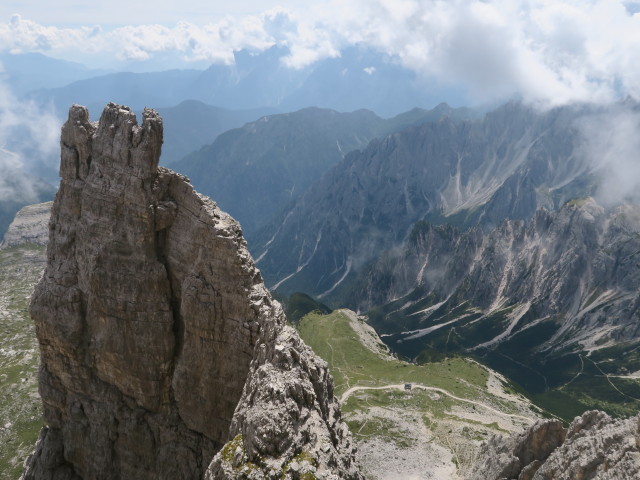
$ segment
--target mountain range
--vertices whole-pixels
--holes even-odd
[[[362,267],[382,252],[401,243],[419,220],[463,226],[481,225],[486,228],[496,227],[504,218],[527,219],[540,207],[556,208],[571,198],[593,194],[597,186],[593,175],[596,169],[587,156],[581,153],[582,140],[577,122],[599,110],[587,106],[565,107],[540,113],[519,103],[509,103],[477,120],[459,121],[443,116],[440,120],[409,128],[370,143],[365,149],[349,154],[269,224],[255,235],[253,248],[268,284],[285,292],[299,290],[323,297],[334,295],[354,278]]]
[[[540,111],[512,102],[478,119],[453,120],[445,116],[371,141],[366,148],[348,154],[264,227],[252,234],[253,250],[268,285],[284,294],[302,290],[330,305],[346,306],[365,314],[390,348],[399,355],[422,362],[449,354],[470,354],[519,383],[539,403],[567,419],[595,406],[619,415],[640,409],[640,393],[633,377],[640,367],[636,349],[640,342],[638,307],[640,211],[621,196],[611,204],[612,192],[602,190],[612,167],[585,150],[584,125],[621,107],[582,105]],[[637,104],[627,102],[624,107],[637,112]]]
[[[287,66],[288,47],[274,46],[262,52],[241,50],[234,53],[234,64],[214,64],[205,70],[168,70],[157,72],[119,72],[78,79],[68,85],[37,89],[27,96],[43,105],[53,104],[61,118],[72,103],[84,104],[92,111],[100,111],[107,99],[120,102],[138,111],[146,106],[163,107],[175,105],[185,100],[198,100],[211,105],[236,110],[241,109],[272,108],[282,111],[292,111],[311,106],[315,106],[345,111],[368,108],[383,116],[392,116],[417,106],[428,107],[446,101],[455,105],[465,104],[464,93],[452,88],[439,85],[434,79],[422,78],[377,51],[364,47],[345,48],[337,57],[324,59],[306,67],[296,68]]]
[[[540,209],[530,221],[506,220],[488,234],[483,234],[478,227],[463,232],[448,225],[436,226],[423,222],[416,224],[403,248],[390,251],[365,271],[349,294],[354,304],[368,312],[369,321],[395,351],[412,358],[425,360],[438,353],[470,353],[515,380],[530,393],[544,395],[537,400],[559,404],[557,396],[565,396],[565,416],[569,418],[591,407],[608,404],[613,413],[630,413],[640,407],[639,392],[633,374],[640,368],[636,348],[640,344],[638,283],[640,279],[640,208],[628,204],[608,211],[589,198],[569,201],[557,212]]]
[[[476,113],[468,108],[453,109],[444,103],[430,110],[416,108],[389,119],[384,119],[367,110],[359,110],[349,113],[341,113],[330,109],[308,108],[289,113],[266,116],[220,135],[214,142],[188,155],[170,166],[190,177],[199,191],[216,198],[219,204],[242,222],[243,227],[249,235],[264,226],[293,201],[302,195],[332,167],[340,162],[349,152],[364,148],[373,138],[380,138],[413,125],[436,121],[444,116],[457,120],[473,117]],[[201,125],[192,131],[203,129]]]

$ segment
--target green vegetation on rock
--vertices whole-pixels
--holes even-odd
[[[341,400],[343,414],[360,449],[365,470],[372,478],[394,476],[393,471],[387,469],[385,456],[401,454],[407,461],[398,464],[399,472],[406,468],[432,468],[421,463],[439,461],[444,469],[450,456],[449,471],[463,475],[472,463],[480,442],[492,434],[515,431],[530,423],[541,413],[493,372],[472,360],[456,356],[437,355],[433,357],[436,361],[420,365],[403,361],[390,355],[371,327],[349,310],[339,310],[327,315],[312,313],[304,317],[298,325],[301,337],[327,362],[334,379],[336,396]]]

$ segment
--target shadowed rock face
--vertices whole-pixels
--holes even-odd
[[[308,467],[344,478],[360,478],[351,460],[350,435],[340,420],[332,383],[324,364],[287,328],[280,304],[272,300],[246,248],[240,226],[211,201],[195,192],[185,177],[158,166],[162,140],[162,120],[154,110],[145,110],[141,126],[128,108],[109,103],[98,124],[90,123],[86,108],[73,105],[61,134],[61,185],[52,210],[47,269],[34,294],[31,309],[41,349],[40,390],[45,410],[46,425],[23,478],[174,479],[202,478],[216,452],[233,436],[249,460],[261,463],[265,469],[280,468],[304,450],[312,460]],[[262,380],[278,394],[255,397],[254,385]],[[288,417],[290,424],[273,447],[269,435]],[[238,473],[238,469],[210,471],[209,478],[229,478]],[[258,408],[260,415],[233,414],[239,401],[246,413]],[[286,413],[277,407],[281,403],[288,405]]]

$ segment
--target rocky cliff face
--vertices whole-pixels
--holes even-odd
[[[600,411],[589,411],[574,420],[568,429],[564,429],[559,421],[549,421],[538,423],[523,433],[509,438],[493,436],[483,447],[477,467],[470,478],[474,480],[542,480],[565,479],[632,480],[640,477],[640,443],[639,416],[617,421]]]
[[[31,307],[41,351],[40,386],[46,424],[23,478],[147,479],[168,478],[299,478],[301,470],[322,478],[361,478],[353,462],[353,449],[348,431],[342,422],[326,365],[313,354],[286,325],[280,304],[272,300],[248,252],[239,225],[209,199],[196,193],[185,177],[158,166],[162,137],[162,121],[153,110],[145,110],[141,126],[128,108],[109,103],[98,124],[90,122],[87,109],[74,105],[62,130],[61,184],[51,213],[47,269],[34,294]]]
[[[637,285],[640,280],[640,270],[635,259],[640,248],[640,208],[627,204],[607,213],[592,198],[571,201],[555,213],[540,209],[530,222],[507,220],[486,236],[476,228],[463,233],[449,226],[434,226],[424,223],[416,224],[403,249],[393,252],[368,270],[352,293],[356,306],[363,310],[395,300],[402,308],[393,310],[412,317],[412,324],[399,324],[394,329],[408,328],[416,329],[435,324],[442,313],[461,306],[475,320],[508,310],[508,317],[491,319],[499,328],[487,329],[474,346],[488,347],[507,340],[535,321],[556,319],[556,331],[544,339],[548,348],[579,343],[587,349],[639,338]],[[393,322],[383,321],[386,329],[394,328]]]
[[[402,249],[388,253],[387,258],[368,269],[361,284],[352,295],[359,309],[365,310],[405,295],[420,285],[444,298],[452,296],[461,301],[466,300],[485,311],[526,299],[536,305],[542,316],[568,310],[572,315],[578,313],[580,305],[585,306],[595,290],[622,289],[628,294],[634,294],[634,283],[640,273],[633,261],[638,244],[637,235],[640,230],[640,207],[628,204],[607,212],[590,197],[569,202],[555,213],[541,208],[530,222],[507,220],[484,236],[478,228],[463,232],[449,225],[436,226],[423,222],[417,222]],[[367,292],[374,292],[379,296],[375,299]]]

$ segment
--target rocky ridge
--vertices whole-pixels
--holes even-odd
[[[140,126],[128,107],[108,104],[98,123],[90,123],[87,109],[74,105],[61,132],[61,185],[52,209],[46,270],[33,295],[31,310],[41,351],[40,386],[46,424],[24,474],[24,479],[211,478],[361,478],[353,459],[354,448],[340,412],[326,364],[312,353],[286,324],[281,306],[271,298],[248,252],[240,226],[211,201],[195,192],[185,177],[158,166],[162,140],[162,121],[155,111],[146,109]]]
[[[391,302],[402,307],[377,320],[387,333],[401,329],[414,330],[441,324],[443,313],[457,311],[449,320],[457,318],[464,323],[463,314],[474,321],[505,311],[509,313],[505,318],[490,320],[501,327],[487,330],[484,336],[469,340],[469,347],[490,347],[510,339],[535,322],[549,321],[556,326],[543,340],[546,348],[578,346],[591,350],[639,338],[637,285],[640,280],[640,271],[635,260],[640,247],[640,207],[626,204],[608,212],[591,198],[570,201],[558,211],[539,210],[531,221],[506,220],[486,236],[478,229],[462,232],[450,226],[435,226],[422,222],[416,225],[403,249],[393,251],[366,271],[352,292],[355,305],[362,310]],[[400,317],[405,317],[406,322],[394,323]]]
[[[3,240],[0,244],[0,249],[7,248],[13,246],[28,244],[39,245],[46,245],[48,241],[48,220],[51,212],[52,202],[47,202],[39,204],[29,205],[20,209],[4,235]]]
[[[470,478],[474,480],[541,480],[566,479],[629,480],[638,478],[640,474],[640,433],[638,416],[626,419],[614,419],[599,411],[589,411],[574,420],[567,429],[563,428],[561,422],[555,420],[539,422],[524,432],[507,438],[494,436],[485,444],[479,457],[480,461]]]
[[[372,140],[413,125],[436,121],[445,115],[457,121],[471,116],[467,109],[453,109],[444,103],[431,110],[416,109],[385,120],[366,110],[343,113],[321,108],[306,108],[295,112],[264,116],[241,127],[224,132],[211,144],[191,153],[171,166],[192,179],[195,187],[204,194],[215,196],[217,203],[242,223],[245,234],[251,239],[253,232],[264,226],[285,207],[300,196],[325,173],[352,151],[363,148]]]
[[[365,149],[349,154],[255,236],[254,251],[269,287],[285,293],[299,291],[344,304],[341,292],[369,262],[374,261],[382,252],[403,242],[417,220],[465,226],[479,225],[488,230],[497,226],[505,219],[530,219],[539,208],[556,209],[572,197],[592,195],[596,183],[593,176],[594,166],[582,149],[583,141],[578,124],[599,112],[599,107],[573,106],[538,112],[522,104],[510,103],[486,115],[482,120],[456,122],[444,115],[440,120],[405,129],[379,140],[372,140]]]

